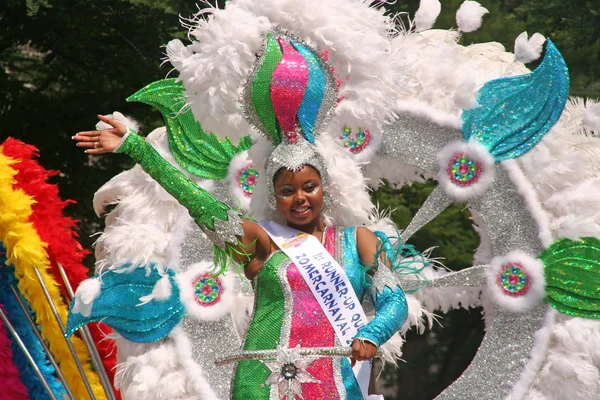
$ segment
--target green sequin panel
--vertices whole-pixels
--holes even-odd
[[[255,285],[255,312],[246,336],[244,350],[252,350],[273,349],[277,346],[280,337],[285,305],[283,294],[276,272],[287,257],[283,252],[277,252],[262,267],[257,277]],[[270,370],[258,360],[239,362],[236,369],[232,394],[232,399],[269,399],[270,386],[261,386],[270,375]]]
[[[586,237],[575,241],[568,239],[562,239],[554,243],[539,256],[544,264],[546,283],[546,297],[544,301],[559,311],[565,314],[586,318],[600,319],[600,240],[593,237]]]
[[[252,101],[256,114],[264,127],[271,137],[276,146],[280,143],[279,135],[277,130],[276,117],[271,99],[270,92],[271,78],[276,67],[282,59],[282,53],[279,45],[273,38],[270,32],[267,37],[267,46],[262,63],[256,73],[252,85]]]
[[[117,152],[127,154],[136,162],[169,193],[178,200],[180,204],[187,208],[200,228],[214,230],[214,217],[227,222],[228,219],[227,211],[229,207],[216,199],[209,193],[200,187],[167,161],[149,144],[141,137],[133,132],[128,137]]]
[[[179,165],[187,171],[196,176],[207,179],[224,179],[227,175],[229,165],[233,156],[242,151],[249,149],[251,145],[249,136],[242,138],[239,145],[235,146],[229,139],[221,140],[213,134],[206,134],[199,123],[195,119],[189,107],[185,107],[186,102],[183,85],[175,79],[165,79],[151,83],[128,98],[127,101],[135,101],[145,103],[159,110],[163,116],[167,127],[170,150]]]

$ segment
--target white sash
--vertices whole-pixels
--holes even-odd
[[[260,224],[271,238],[286,255],[294,262],[328,319],[342,345],[350,347],[358,330],[368,322],[361,305],[344,270],[315,237],[297,230],[269,221]],[[357,362],[353,370],[364,399],[368,398],[368,389],[370,377],[371,361],[366,362]]]

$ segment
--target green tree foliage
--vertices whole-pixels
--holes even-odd
[[[58,180],[62,197],[76,200],[78,204],[67,207],[67,212],[80,220],[81,239],[85,248],[91,248],[92,240],[89,236],[101,229],[100,220],[95,217],[92,208],[93,193],[105,182],[122,170],[129,162],[122,156],[89,157],[74,146],[70,137],[80,130],[94,130],[97,113],[110,113],[116,110],[135,116],[142,124],[147,132],[161,123],[160,114],[147,107],[125,103],[125,98],[152,81],[165,77],[169,70],[168,65],[160,66],[164,53],[163,45],[173,38],[184,38],[186,32],[180,25],[178,12],[187,17],[198,10],[192,3],[183,0],[147,1],[104,0],[100,1],[70,0],[53,0],[50,7],[39,7],[34,16],[29,16],[29,2],[15,0],[0,4],[0,88],[0,124],[3,138],[11,136],[35,145],[40,149],[41,162],[47,169],[56,169],[62,172]]]

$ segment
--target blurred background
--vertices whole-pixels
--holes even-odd
[[[162,64],[165,44],[175,37],[186,41],[187,31],[181,26],[180,19],[190,17],[207,5],[183,0],[1,0],[0,5],[0,142],[11,135],[40,149],[40,162],[45,168],[61,171],[52,181],[58,184],[62,198],[76,200],[66,209],[69,215],[80,220],[79,231],[82,245],[91,250],[94,239],[91,235],[103,229],[103,221],[95,216],[92,207],[92,198],[95,191],[113,176],[133,165],[123,156],[89,157],[74,146],[70,138],[78,131],[94,129],[97,114],[120,111],[139,120],[145,133],[163,124],[159,113],[139,103],[126,103],[124,99],[150,82],[163,78],[171,72],[170,64]],[[571,95],[600,98],[600,0],[479,0],[491,13],[484,16],[482,29],[461,37],[460,44],[498,41],[512,52],[515,38],[523,31],[538,32],[552,39],[565,57],[571,73]],[[404,361],[397,368],[385,367],[379,384],[387,387],[386,398],[425,400],[433,398],[462,373],[476,352],[484,333],[480,309],[453,311],[440,317],[439,323],[422,335],[409,333],[404,350]],[[435,246],[432,257],[443,257],[443,263],[455,271],[471,265],[473,252],[478,246],[478,237],[472,228],[468,210],[455,206],[447,210],[413,237],[410,242],[420,250]],[[401,229],[406,226],[433,188],[433,182],[400,188],[385,184],[372,195],[382,208],[390,208],[394,220]],[[456,27],[455,14],[463,0],[441,0],[443,10],[434,28],[446,29]],[[418,0],[398,0],[392,4],[382,5],[392,13],[407,13],[412,17],[420,4]],[[94,258],[91,254],[86,260],[86,265],[93,268]],[[221,7],[226,3],[222,0],[216,5]]]

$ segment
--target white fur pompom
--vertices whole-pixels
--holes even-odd
[[[419,8],[415,14],[414,20],[415,26],[417,32],[421,32],[432,28],[441,11],[441,5],[439,0],[421,0],[420,3]]]
[[[583,117],[583,124],[585,128],[591,131],[600,133],[600,103],[592,103],[588,101],[587,108]]]
[[[100,295],[101,289],[101,282],[99,278],[92,278],[81,282],[76,292],[72,312],[75,314],[80,313],[85,317],[89,317],[95,299]]]
[[[483,15],[490,12],[476,1],[466,0],[461,5],[458,10],[456,14],[456,20],[459,30],[465,33],[473,32],[481,27]]]
[[[538,33],[533,34],[529,39],[527,32],[523,32],[515,39],[514,49],[514,53],[517,61],[519,61],[525,64],[529,63],[538,59],[541,55],[546,38],[542,35]]]
[[[545,295],[545,289],[544,266],[541,261],[520,250],[514,250],[503,256],[494,257],[487,272],[487,291],[491,293],[496,304],[512,312],[524,312],[538,305]]]
[[[136,130],[134,131],[139,131],[139,123],[132,118],[124,115],[118,111],[114,111],[112,114],[104,115],[116,121],[121,123],[127,127]],[[111,129],[112,127],[104,122],[100,121],[95,126],[97,130]]]

